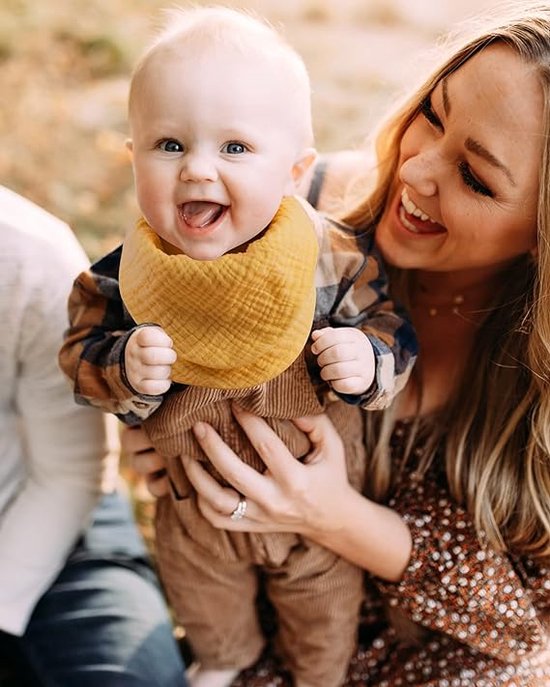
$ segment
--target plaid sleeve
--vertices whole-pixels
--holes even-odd
[[[388,295],[388,281],[381,257],[375,248],[373,232],[360,232],[325,218],[325,227],[322,240],[317,278],[317,304],[315,327],[359,327],[369,339],[373,347],[376,362],[375,379],[369,390],[361,395],[337,394],[346,402],[372,410],[382,409],[390,404],[398,392],[405,386],[417,356],[417,339],[413,328],[404,309],[395,304]]]
[[[138,424],[156,410],[162,401],[162,396],[150,396],[137,393],[131,386],[126,376],[124,364],[124,350],[129,337],[138,328],[124,306],[120,295],[118,279],[121,251],[121,245],[77,277],[73,285],[68,304],[69,316],[69,327],[65,334],[64,343],[59,354],[59,363],[62,370],[74,383],[75,400],[80,404],[97,406],[105,411],[113,413],[126,424]]]

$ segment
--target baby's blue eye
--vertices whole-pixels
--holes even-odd
[[[241,143],[235,142],[230,142],[225,144],[223,148],[224,152],[225,152],[231,155],[236,155],[243,154],[247,149],[245,145]]]
[[[178,141],[174,139],[165,139],[158,144],[158,146],[162,151],[171,153],[174,152],[183,152],[183,148],[182,144]]]

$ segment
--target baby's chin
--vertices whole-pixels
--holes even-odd
[[[169,254],[178,255],[176,254],[184,255],[193,260],[198,261],[215,261],[231,251],[226,244],[220,245],[218,242],[184,241],[173,247],[173,252]]]
[[[161,235],[159,233],[159,237],[161,240],[163,250],[166,254],[170,255],[187,254],[184,248],[179,246],[172,242],[167,240]]]

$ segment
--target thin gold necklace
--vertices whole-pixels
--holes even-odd
[[[463,315],[460,311],[460,306],[463,305],[465,300],[463,295],[458,294],[453,297],[451,302],[450,307],[452,314],[459,316]],[[435,317],[439,314],[441,314],[442,306],[434,307],[436,306],[428,307],[428,313],[431,317]],[[450,306],[445,306],[444,306],[446,308]]]

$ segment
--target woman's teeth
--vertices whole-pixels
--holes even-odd
[[[401,196],[401,202],[406,212],[413,216],[417,217],[422,221],[429,221],[433,223],[438,223],[414,204],[409,197],[406,189],[403,189]]]
[[[410,231],[414,233],[420,233],[416,226],[407,220],[405,208],[402,205],[399,210],[399,216],[400,220],[405,227]]]

